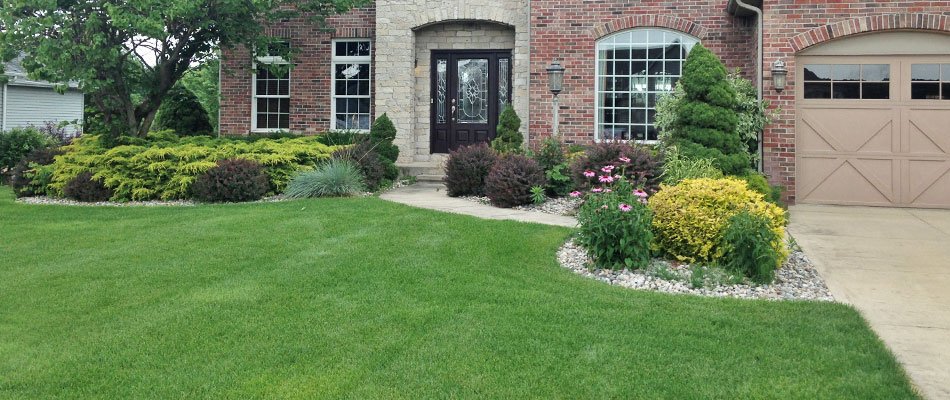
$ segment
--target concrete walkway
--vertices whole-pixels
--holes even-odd
[[[498,208],[463,199],[447,197],[445,186],[439,183],[420,182],[412,185],[392,190],[381,195],[382,199],[416,207],[452,213],[468,215],[486,219],[499,220],[509,220],[568,227],[573,227],[577,226],[577,220],[572,217],[543,213]]]
[[[933,210],[799,205],[791,208],[790,232],[812,260],[837,299],[856,307],[895,354],[921,392],[929,399],[950,399],[950,210]]]

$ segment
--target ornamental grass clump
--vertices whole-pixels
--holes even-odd
[[[717,179],[723,177],[723,173],[716,167],[713,159],[707,158],[696,158],[683,155],[674,145],[666,149],[666,155],[663,173],[661,177],[664,184],[670,185],[674,185],[685,179],[693,179],[708,178]]]
[[[655,236],[654,245],[661,251],[681,261],[692,262],[717,262],[722,258],[726,250],[723,245],[723,236],[731,218],[744,211],[767,219],[771,230],[775,233],[775,240],[770,243],[783,262],[788,253],[784,243],[784,230],[787,223],[786,213],[783,209],[765,200],[762,195],[748,188],[745,181],[735,178],[705,179],[687,179],[674,186],[663,185],[660,191],[650,199],[650,206],[654,211],[653,229]]]
[[[649,195],[646,191],[635,187],[624,175],[623,167],[618,168],[608,165],[599,169],[596,173],[600,185],[592,188],[578,212],[578,219],[580,227],[579,241],[588,251],[596,267],[606,269],[642,269],[648,265],[651,257],[650,247],[653,237],[651,226],[653,217],[652,212],[647,205]],[[581,192],[575,191],[570,194],[575,197],[583,196]]]
[[[284,195],[289,198],[338,197],[350,196],[365,192],[366,189],[359,168],[347,159],[332,159],[313,171],[303,172],[293,179],[288,185]]]

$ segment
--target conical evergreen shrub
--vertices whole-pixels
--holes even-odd
[[[500,154],[517,153],[521,153],[524,138],[520,132],[521,120],[511,105],[507,105],[499,118],[499,123],[497,126],[495,139],[491,143],[491,147]]]
[[[717,167],[726,174],[741,175],[751,166],[751,160],[746,147],[737,131],[738,116],[735,110],[737,106],[736,93],[729,81],[727,71],[718,57],[698,43],[692,49],[684,65],[683,75],[679,83],[685,92],[685,98],[678,105],[676,112],[675,128],[670,139],[685,156],[692,158],[710,158],[714,160]]]
[[[212,135],[213,129],[208,115],[195,94],[181,84],[177,84],[171,89],[162,103],[157,113],[153,126],[153,130],[172,130],[180,136],[189,136]]]
[[[399,148],[393,142],[396,137],[397,132],[395,126],[386,113],[384,113],[374,121],[370,131],[370,140],[375,146],[374,150],[380,155],[395,164],[399,154]]]

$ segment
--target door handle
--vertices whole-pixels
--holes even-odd
[[[453,104],[451,107],[451,117],[454,122],[456,119],[456,106]],[[454,99],[453,102],[454,104]]]

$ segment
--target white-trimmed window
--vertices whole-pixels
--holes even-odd
[[[364,39],[333,40],[332,71],[332,89],[331,99],[332,129],[351,130],[366,130],[370,129],[371,115],[371,41]]]
[[[697,38],[667,29],[645,28],[623,31],[600,39],[596,44],[596,73],[595,88],[596,94],[595,107],[596,139],[601,140],[633,140],[650,142],[658,139],[655,123],[655,105],[658,97],[671,91],[681,76],[683,63],[692,47],[699,42]]]
[[[271,132],[290,129],[290,66],[284,57],[269,55],[257,57],[255,62],[252,86],[252,132]]]

